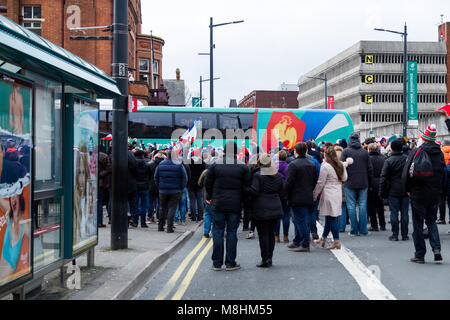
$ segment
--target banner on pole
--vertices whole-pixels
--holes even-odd
[[[334,96],[328,96],[328,109],[334,109]]]
[[[408,61],[408,128],[418,128],[418,121],[417,98],[417,61]]]

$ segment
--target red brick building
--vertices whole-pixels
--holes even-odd
[[[445,22],[438,27],[438,40],[441,42],[446,42],[447,56],[447,103],[450,103],[450,22]]]
[[[99,67],[107,73],[112,76],[112,40],[71,40],[70,36],[112,36],[112,32],[99,29],[79,31],[68,30],[75,27],[110,26],[113,22],[113,10],[114,0],[0,0],[0,13],[58,45],[68,50]],[[153,35],[154,62],[152,67],[152,57],[151,53],[152,43],[150,35],[142,34],[141,0],[129,0],[129,63],[130,75],[134,81],[130,81],[129,93],[140,100],[145,105],[152,104],[155,95],[159,90],[162,79],[162,48],[164,44],[164,40]]]
[[[298,91],[277,91],[259,90],[255,90],[248,95],[243,98],[239,103],[238,107],[243,108],[298,108],[298,99],[297,101]]]

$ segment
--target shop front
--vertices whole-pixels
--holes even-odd
[[[112,99],[120,94],[115,82],[102,71],[93,65],[0,15],[0,297],[41,278],[48,273],[62,266],[98,243],[97,230],[97,180],[99,107],[96,98]]]

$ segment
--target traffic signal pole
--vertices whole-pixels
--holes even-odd
[[[113,44],[113,61],[112,66],[113,72],[113,76],[121,93],[121,95],[113,100],[112,142],[112,182],[111,203],[112,207],[111,218],[111,250],[127,249],[128,245],[128,219],[127,215],[128,189],[128,123],[128,0],[114,0]]]

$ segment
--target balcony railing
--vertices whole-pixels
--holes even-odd
[[[167,106],[169,101],[169,97],[166,89],[164,88],[161,88],[157,89],[150,89],[149,92],[149,105],[163,105]]]

